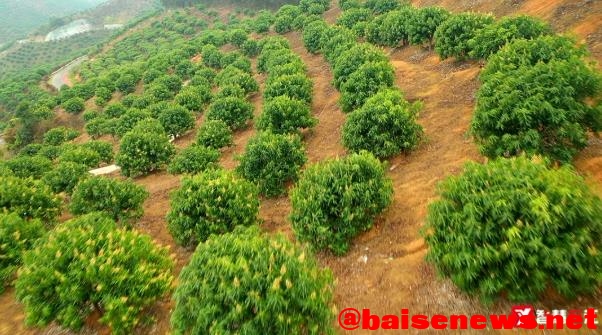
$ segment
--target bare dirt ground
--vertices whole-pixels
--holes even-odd
[[[374,228],[356,239],[348,254],[343,258],[321,253],[317,256],[323,265],[331,268],[336,278],[335,304],[339,310],[347,307],[370,308],[374,314],[399,313],[400,308],[409,308],[411,313],[440,314],[471,314],[508,313],[511,305],[503,301],[487,307],[458,291],[450,281],[437,278],[432,266],[425,262],[426,247],[420,233],[426,215],[428,203],[436,197],[436,184],[447,176],[459,173],[465,161],[484,161],[470,137],[466,134],[474,107],[474,97],[479,85],[478,78],[480,68],[477,63],[448,61],[441,62],[433,52],[416,47],[407,47],[399,50],[387,50],[396,69],[396,83],[411,101],[420,100],[425,104],[418,121],[425,129],[426,139],[418,149],[411,154],[396,157],[388,162],[390,176],[394,182],[395,195],[393,204],[376,222]],[[601,25],[602,1],[555,0],[551,1],[523,0],[506,1],[502,0],[414,0],[417,5],[441,5],[455,11],[466,10],[492,12],[498,16],[516,13],[527,13],[549,20],[558,31],[571,31],[587,43],[595,59],[602,63],[602,42]],[[338,92],[331,86],[332,74],[327,64],[320,55],[311,55],[304,49],[299,33],[286,34],[292,46],[308,66],[309,75],[314,82],[314,98],[312,109],[319,122],[315,129],[305,134],[304,139],[310,163],[345,154],[339,136],[345,117],[337,106]],[[169,193],[179,186],[180,178],[163,172],[137,179],[138,183],[145,186],[151,194],[145,205],[145,213],[136,228],[149,234],[160,244],[169,245],[177,260],[176,275],[189,259],[191,251],[176,246],[166,227],[164,217],[169,208]],[[0,296],[0,304],[4,310],[0,317],[0,334],[65,334],[53,326],[43,330],[27,330],[23,325],[22,307],[14,301],[14,292],[10,289]],[[267,232],[282,232],[293,239],[288,217],[290,202],[286,196],[273,199],[262,199],[260,215],[264,222],[262,226]],[[602,140],[592,137],[590,146],[580,154],[575,164],[602,196]],[[137,334],[167,334],[169,329],[169,313],[174,304],[167,298],[151,310],[157,321],[154,325],[138,330]],[[551,294],[535,306],[546,309],[597,307],[602,306],[599,295],[566,303]],[[235,134],[235,145],[223,152],[221,163],[225,168],[233,168],[237,165],[234,157],[242,152],[247,141],[255,132],[251,126]],[[190,145],[194,134],[175,140],[178,147]],[[258,93],[251,100],[256,107],[255,116],[261,112],[262,100]],[[89,334],[106,333],[106,328],[95,326],[83,330]],[[340,11],[335,8],[326,13],[326,21],[333,22]],[[257,79],[263,88],[263,76],[257,75]]]

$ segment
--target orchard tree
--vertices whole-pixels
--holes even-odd
[[[394,69],[387,61],[382,62],[369,62],[362,65],[354,72],[349,76],[347,81],[341,87],[341,92],[340,105],[343,112],[348,113],[362,106],[367,99],[375,94],[381,89],[392,87],[394,82]]]
[[[207,147],[218,149],[229,146],[233,144],[233,136],[232,131],[224,121],[220,120],[206,120],[199,128],[197,132],[196,139],[196,144]]]
[[[290,217],[296,235],[299,241],[310,243],[317,250],[329,250],[338,255],[345,254],[353,237],[371,228],[375,217],[385,210],[392,201],[393,191],[392,182],[386,175],[384,166],[377,158],[366,152],[352,154],[344,158],[331,159],[310,166],[305,170],[296,186],[292,191],[291,198],[292,211]]]
[[[82,179],[88,175],[88,168],[86,165],[78,163],[66,161],[67,162],[61,162],[43,176],[43,181],[51,188],[54,193],[59,193],[64,192],[68,194],[71,194],[74,188],[79,182]]]
[[[313,85],[310,79],[305,74],[297,74],[293,75],[287,75],[276,78],[267,82],[266,85],[263,96],[266,101],[279,96],[287,96],[292,99],[296,99],[309,104],[312,103]]]
[[[84,148],[92,150],[98,154],[100,158],[100,161],[108,164],[112,162],[114,157],[113,149],[113,145],[111,143],[102,141],[92,140],[80,145]]]
[[[44,235],[46,230],[43,224],[38,219],[30,220],[25,220],[14,213],[0,213],[0,256],[0,286],[0,293],[4,293],[4,287],[12,285],[17,269],[21,266],[23,253],[33,247],[34,243]]]
[[[588,144],[588,131],[598,132],[602,130],[602,110],[591,105],[590,100],[599,98],[602,81],[594,66],[584,61],[584,50],[573,45],[566,38],[550,36],[531,40],[516,40],[491,57],[481,77],[483,83],[477,94],[477,103],[471,126],[471,130],[481,147],[481,152],[489,157],[518,155],[522,153],[546,155],[557,161],[570,162],[575,155]]]
[[[338,18],[336,22],[338,26],[339,25],[347,28],[353,30],[359,24],[369,22],[372,18],[372,13],[370,9],[364,8],[353,8],[342,12],[342,13]]]
[[[187,86],[182,89],[175,97],[175,102],[180,105],[193,112],[201,112],[206,104],[210,102],[211,98],[211,89],[209,86],[201,85],[199,86]]]
[[[78,145],[65,145],[62,150],[57,160],[60,162],[71,162],[83,165],[89,168],[93,168],[98,167],[101,161],[101,157],[99,153],[90,148]]]
[[[214,100],[217,100],[229,97],[234,97],[242,99],[244,99],[248,96],[244,89],[239,86],[235,84],[227,84],[229,85],[221,86],[214,96]]]
[[[241,98],[233,97],[226,97],[214,101],[209,107],[206,117],[207,120],[221,120],[227,124],[232,130],[240,129],[246,126],[248,120],[253,119],[253,105]]]
[[[21,178],[27,178],[40,179],[44,174],[52,169],[52,162],[47,158],[40,155],[35,156],[20,156],[4,161],[4,165],[11,170],[14,175]]]
[[[23,260],[23,266],[16,284],[16,295],[18,300],[24,304],[27,325],[45,326],[54,321],[63,327],[77,331],[82,327],[91,313],[95,310],[100,316],[99,322],[105,324],[116,334],[130,334],[136,326],[142,323],[142,312],[171,291],[173,279],[172,275],[173,261],[170,257],[168,249],[155,244],[151,238],[136,231],[117,228],[115,223],[98,212],[70,220],[56,227],[42,243],[36,244],[35,248],[25,253]]]
[[[364,64],[370,62],[387,62],[388,58],[381,49],[375,47],[367,43],[358,43],[348,50],[342,53],[340,57],[334,62],[333,67],[334,84],[337,89],[341,88],[342,84],[344,84],[352,73],[358,70],[359,67]]]
[[[170,232],[178,244],[186,247],[195,246],[200,242],[204,242],[212,234],[221,234],[229,232],[239,225],[248,226],[256,223],[259,207],[259,201],[256,187],[250,182],[236,175],[230,171],[218,169],[211,169],[194,176],[186,177],[182,180],[181,187],[171,194],[171,208],[167,215],[167,225]]]
[[[143,203],[148,196],[148,192],[142,187],[130,181],[121,181],[114,179],[103,177],[91,177],[80,182],[73,191],[70,209],[72,213],[78,215],[99,211],[104,213],[114,220],[122,222],[128,222],[140,218],[143,213]]]
[[[178,280],[179,284],[174,294],[175,306],[171,319],[171,324],[174,334],[207,333],[290,334],[335,334],[332,324],[333,316],[333,296],[334,280],[329,270],[320,268],[313,255],[303,248],[293,244],[280,233],[274,237],[263,235],[257,227],[244,228],[240,227],[231,233],[213,237],[198,246],[188,265],[184,267]]]
[[[397,0],[367,0],[365,3],[365,7],[371,10],[375,15],[386,13],[397,9],[402,6],[401,2]]]
[[[328,30],[328,24],[322,20],[318,20],[310,23],[304,28],[302,37],[305,48],[311,53],[316,54],[320,52],[322,46],[321,42],[323,34]]]
[[[278,96],[266,102],[262,113],[259,117],[256,125],[258,129],[272,132],[278,134],[295,133],[299,133],[301,128],[313,128],[318,122],[316,118],[312,116],[310,107],[305,102],[290,98],[285,95],[283,96]]]
[[[215,79],[218,86],[237,85],[245,91],[246,95],[258,91],[259,87],[257,83],[253,77],[249,74],[237,68],[230,65],[223,70],[217,75]]]
[[[196,145],[192,145],[184,149],[176,155],[170,164],[167,171],[171,174],[194,174],[202,172],[210,168],[217,167],[217,163],[221,154],[218,149]]]
[[[479,58],[486,59],[490,56],[498,51],[506,44],[516,39],[534,39],[543,35],[549,35],[553,33],[552,29],[545,21],[526,15],[522,15],[514,17],[505,17],[494,23],[479,30],[474,37],[469,42],[471,58]]]
[[[424,7],[417,9],[414,15],[412,15],[407,25],[408,43],[418,45],[426,43],[431,43],[434,37],[435,32],[440,25],[449,18],[450,14],[448,11],[441,7]]]
[[[115,122],[114,128],[112,130],[113,134],[122,137],[128,132],[134,128],[140,121],[144,120],[148,120],[152,118],[151,113],[147,110],[142,110],[134,108],[131,108],[118,119]]]
[[[203,64],[211,68],[217,69],[221,68],[221,59],[223,55],[216,46],[211,44],[203,45],[201,52]]]
[[[49,130],[44,134],[43,143],[50,145],[60,145],[64,143],[73,140],[81,134],[76,129],[64,127],[65,126],[59,126],[61,127],[56,127]]]
[[[81,112],[84,111],[85,107],[85,102],[82,98],[76,97],[70,99],[63,102],[62,106],[65,110],[67,112],[72,114],[76,114]]]
[[[367,100],[363,106],[349,115],[343,127],[343,144],[349,151],[356,152],[366,150],[381,158],[386,158],[404,151],[410,151],[417,146],[423,132],[422,127],[416,123],[416,117],[422,106],[421,102],[412,104],[405,100],[401,92],[394,89],[386,89],[379,92]]]
[[[121,168],[122,174],[128,177],[134,177],[147,174],[160,169],[167,165],[175,153],[175,149],[164,129],[158,121],[154,120],[146,120],[141,122],[123,137],[120,143],[120,150],[116,158],[116,162]]]
[[[31,179],[23,179],[8,175],[2,175],[0,178],[0,207],[1,212],[12,212],[17,214],[24,219],[29,219],[36,218],[42,220],[45,224],[49,226],[54,222],[61,212],[61,201],[51,190],[46,184],[40,181],[35,181]]]
[[[118,118],[125,114],[127,111],[127,109],[122,103],[118,102],[117,103],[113,103],[106,106],[104,110],[104,114],[109,118]]]
[[[434,36],[435,42],[435,50],[442,60],[450,57],[454,57],[460,60],[467,58],[471,50],[469,41],[477,36],[478,31],[494,23],[494,18],[490,15],[486,14],[468,13],[462,13],[451,15],[447,20],[440,24],[436,31]]]
[[[281,195],[286,192],[286,184],[297,180],[301,168],[307,160],[304,148],[298,135],[286,135],[274,134],[270,132],[261,132],[249,140],[243,155],[239,157],[240,163],[236,170],[240,175],[258,185],[259,192],[264,195],[270,197]]]
[[[468,163],[461,175],[447,178],[438,188],[439,197],[429,207],[425,232],[428,249],[427,260],[434,263],[439,273],[451,279],[459,288],[489,303],[502,295],[512,301],[536,301],[551,289],[567,298],[573,298],[577,295],[596,291],[602,282],[598,270],[602,265],[602,255],[598,251],[602,246],[602,200],[589,189],[581,176],[568,165],[553,170],[539,159],[530,160],[524,157],[509,159],[498,159],[484,164]]]
[[[167,108],[159,113],[157,118],[160,123],[167,134],[176,138],[181,136],[187,131],[193,129],[195,124],[195,117],[189,110],[182,106],[177,104],[169,104]]]

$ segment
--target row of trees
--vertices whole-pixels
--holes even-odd
[[[394,71],[383,51],[369,44],[357,42],[355,33],[347,28],[339,26],[328,26],[324,21],[316,21],[307,25],[303,33],[304,43],[309,52],[322,52],[330,63],[334,76],[334,84],[341,92],[340,104],[343,111],[350,113],[343,128],[343,143],[346,148],[354,152],[366,150],[381,158],[389,157],[401,152],[414,149],[420,141],[422,129],[416,122],[416,116],[421,107],[420,103],[409,104],[398,89],[394,88]]]

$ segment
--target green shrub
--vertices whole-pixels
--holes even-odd
[[[246,40],[241,47],[241,50],[245,56],[249,57],[253,57],[257,56],[260,50],[257,41],[253,40]]]
[[[103,177],[92,177],[83,180],[74,188],[70,207],[70,211],[76,215],[100,211],[116,221],[126,222],[140,218],[143,213],[143,203],[148,196],[148,192],[142,187],[130,181],[124,181]]]
[[[451,16],[438,27],[434,35],[435,43],[435,50],[442,60],[450,57],[454,57],[461,60],[466,58],[471,51],[469,41],[477,35],[478,31],[494,23],[494,18],[490,15],[471,13],[462,13]]]
[[[14,175],[21,178],[26,178],[30,177],[34,179],[40,179],[44,174],[52,169],[52,162],[45,157],[41,156],[20,156],[4,161],[4,165],[13,172]]]
[[[400,45],[405,45],[409,40],[409,27],[412,22],[416,20],[417,10],[410,6],[405,6],[397,10],[392,11],[384,15],[383,21],[373,21],[373,24],[379,24],[375,27],[370,27],[371,30],[378,29],[379,31],[375,33],[371,31],[368,35],[370,42],[391,47],[396,47]],[[377,36],[376,40],[373,36]]]
[[[287,75],[279,77],[269,81],[266,85],[263,96],[265,101],[270,101],[269,100],[279,96],[287,96],[292,99],[300,100],[309,104],[312,103],[313,85],[310,79],[305,74],[297,74],[293,75]]]
[[[73,114],[76,114],[81,112],[84,111],[85,107],[85,102],[82,98],[76,97],[74,97],[64,102],[62,105],[66,112]]]
[[[229,146],[233,144],[233,136],[232,131],[224,121],[220,120],[206,120],[199,128],[196,137],[196,144],[202,146],[218,149]]]
[[[43,143],[49,145],[60,145],[64,143],[73,140],[81,134],[77,130],[72,128],[67,128],[62,126],[60,127],[56,127],[51,129],[47,131],[44,135]]]
[[[87,122],[84,128],[85,130],[91,138],[95,139],[101,136],[112,133],[112,126],[116,124],[113,120],[109,120],[104,117],[99,117],[94,119]]]
[[[88,168],[94,168],[99,166],[101,161],[101,157],[99,153],[87,147],[76,145],[69,145],[65,146],[64,145],[58,158],[58,162],[71,162],[84,165]]]
[[[299,8],[304,12],[311,14],[315,14],[319,15],[323,13],[329,9],[330,5],[330,1],[328,0],[300,0],[299,3]]]
[[[120,151],[116,158],[116,162],[121,168],[122,174],[129,177],[133,177],[147,174],[153,171],[163,168],[171,159],[175,153],[175,147],[170,142],[168,136],[159,122],[155,120],[145,120],[139,124],[131,131],[126,134],[122,139],[120,143]]]
[[[386,176],[384,167],[375,157],[368,153],[363,152],[358,154],[352,154],[344,158],[332,159],[309,166],[304,172],[291,194],[292,211],[290,216],[296,236],[300,241],[309,242],[316,250],[328,249],[337,255],[341,255],[347,252],[351,239],[360,233],[371,228],[375,217],[388,207],[392,200],[393,190],[391,180]]]
[[[228,40],[234,45],[238,47],[241,47],[248,39],[248,35],[246,31],[242,29],[234,29],[229,32]]]
[[[348,79],[341,87],[341,93],[340,104],[343,112],[348,113],[362,106],[367,99],[375,94],[381,89],[393,86],[394,78],[394,68],[387,62],[367,62],[359,67],[358,70],[349,75]]]
[[[253,77],[247,73],[239,69],[232,66],[228,66],[228,67],[221,71],[216,77],[216,83],[220,86],[233,85],[237,85],[242,88],[245,92],[247,94],[258,91],[259,87],[257,83]]]
[[[92,214],[65,222],[52,231],[46,239],[24,255],[23,267],[16,283],[16,298],[24,304],[27,325],[44,326],[54,321],[63,327],[74,330],[80,329],[93,309],[100,314],[100,322],[107,325],[115,334],[129,334],[141,322],[141,313],[170,291],[173,280],[171,273],[173,265],[168,249],[155,244],[150,237],[131,230],[117,229],[114,222],[98,214]]]
[[[195,176],[185,177],[182,181],[181,187],[171,194],[171,208],[167,215],[167,225],[170,232],[179,245],[192,246],[204,241],[212,234],[221,234],[232,231],[238,225],[248,226],[256,223],[259,207],[259,201],[256,187],[248,181],[237,176],[231,171],[210,169]]]
[[[598,132],[602,130],[602,109],[591,106],[588,101],[600,96],[599,88],[602,84],[602,80],[592,64],[583,61],[584,51],[576,47],[562,37],[542,37],[535,40],[517,40],[509,44],[491,58],[484,70],[481,79],[483,83],[477,94],[477,103],[471,126],[471,131],[481,146],[481,152],[489,157],[518,155],[522,153],[546,155],[561,162],[570,162],[575,154],[588,145],[588,131]]]
[[[389,60],[382,50],[366,43],[358,43],[348,50],[342,53],[340,57],[336,59],[333,68],[334,84],[337,89],[341,89],[341,85],[345,83],[350,75],[357,70],[362,65],[369,62],[386,62]]]
[[[416,116],[422,105],[418,103],[412,104],[406,101],[399,90],[385,89],[369,98],[363,106],[349,115],[343,127],[343,144],[349,151],[356,152],[366,150],[381,158],[386,158],[404,151],[409,151],[415,148],[418,144],[422,134],[422,127],[416,123]]]
[[[0,192],[0,209],[4,212],[12,212],[17,214],[24,219],[29,219],[36,218],[40,219],[48,225],[55,221],[61,211],[61,202],[59,198],[54,195],[47,185],[40,181],[36,181],[31,179],[22,179],[17,177],[4,175],[0,177],[0,188],[3,192]]]
[[[131,93],[135,91],[136,85],[138,81],[137,78],[130,74],[125,73],[127,74],[122,75],[115,83],[115,87],[121,92],[125,94]]]
[[[209,103],[211,99],[211,89],[209,86],[201,85],[199,86],[187,86],[182,89],[175,97],[175,102],[180,105],[193,112],[201,112],[205,104]]]
[[[416,10],[414,15],[412,15],[410,21],[408,22],[407,29],[408,40],[410,44],[418,44],[431,43],[433,39],[436,30],[443,22],[449,18],[450,14],[448,11],[441,7],[423,7]]]
[[[602,254],[597,252],[602,246],[602,201],[588,189],[583,179],[569,165],[558,169],[549,169],[545,163],[520,157],[511,159],[498,159],[483,165],[469,162],[461,175],[449,178],[439,185],[439,198],[429,206],[426,242],[429,246],[427,259],[435,264],[441,274],[449,278],[463,290],[489,302],[502,295],[513,301],[533,301],[541,298],[548,288],[552,288],[565,297],[572,298],[579,294],[593,292],[600,286],[601,280],[598,270],[602,264]]]
[[[217,99],[210,105],[206,116],[207,120],[223,120],[232,130],[236,130],[245,127],[247,123],[247,121],[253,118],[253,105],[240,98],[234,97],[225,97],[227,98]]]
[[[220,153],[217,149],[213,148],[196,145],[192,145],[184,149],[175,156],[168,168],[168,172],[171,174],[195,174],[216,166],[220,156]]]
[[[294,18],[291,16],[285,15],[281,15],[283,16],[278,16],[275,21],[274,27],[274,31],[279,34],[284,34],[289,32],[293,30],[293,24]]]
[[[221,86],[216,94],[215,93],[214,99],[217,100],[229,97],[234,97],[242,99],[246,99],[247,95],[244,89],[239,86],[235,84],[228,84],[230,85]]]
[[[124,114],[115,121],[115,127],[111,130],[115,136],[116,135],[120,137],[124,136],[127,132],[131,131],[140,121],[145,120],[151,119],[152,115],[146,110],[141,110],[133,108],[130,109]]]
[[[274,66],[270,68],[269,75],[271,77],[276,78],[287,75],[305,74],[307,69],[303,62],[299,60],[293,62],[280,65]]]
[[[338,26],[339,25],[345,27],[349,29],[353,29],[358,23],[364,22],[368,22],[372,17],[372,13],[370,9],[364,8],[354,8],[345,11],[340,15],[336,22]]]
[[[496,22],[477,31],[474,37],[469,41],[470,53],[470,58],[478,58],[487,59],[491,55],[497,52],[507,43],[517,39],[534,39],[540,36],[552,34],[552,29],[547,23],[539,19],[525,15],[521,15],[514,17],[505,17]]]
[[[187,131],[193,129],[195,124],[195,118],[193,114],[189,110],[182,106],[175,104],[169,104],[167,108],[162,111],[158,116],[157,119],[160,123],[167,134],[174,137],[178,137],[182,135]]]
[[[278,96],[266,102],[262,113],[257,120],[256,127],[260,130],[270,131],[277,134],[294,133],[299,133],[301,128],[313,128],[317,123],[317,119],[311,115],[311,110],[307,104],[302,101],[292,99],[287,96]]]
[[[94,151],[99,154],[101,162],[107,163],[107,164],[112,162],[114,157],[113,149],[113,145],[110,143],[102,141],[97,141],[93,140],[85,143],[80,146]]]
[[[329,28],[326,22],[321,20],[319,21],[315,21],[310,23],[304,28],[303,33],[303,42],[306,49],[311,53],[316,54],[320,52],[322,47],[322,36]]]
[[[217,69],[221,68],[221,59],[223,55],[216,46],[209,44],[202,47],[202,51],[201,52],[202,56],[203,64],[211,68]]]
[[[343,27],[333,26],[328,31],[323,34],[321,43],[323,55],[328,63],[333,64],[338,57],[345,51],[351,48],[357,44],[357,37],[353,31]]]
[[[259,192],[264,195],[270,197],[281,195],[286,192],[286,184],[297,180],[301,168],[307,160],[305,153],[304,148],[298,135],[285,135],[275,134],[268,132],[261,132],[254,137],[250,139],[245,149],[244,154],[239,157],[240,163],[236,170],[239,174],[248,180],[258,185]]]
[[[175,334],[202,333],[296,334],[334,334],[332,322],[333,277],[329,270],[321,270],[311,253],[293,244],[281,235],[270,237],[262,235],[257,228],[236,229],[233,233],[213,237],[205,243],[199,245],[188,264],[182,271],[179,278],[179,285],[174,294],[175,306],[171,319],[172,328]]]
[[[182,79],[176,75],[174,74],[170,74],[172,75],[164,75],[156,79],[153,83],[153,84],[166,87],[171,92],[175,94],[176,93],[182,88]]]
[[[127,112],[127,108],[121,103],[113,103],[108,105],[107,105],[105,109],[104,110],[104,114],[109,118],[118,118],[125,114]]]
[[[78,163],[66,161],[67,162],[61,162],[43,176],[43,181],[51,188],[54,193],[66,192],[67,194],[71,194],[71,193],[78,182],[88,174],[88,168],[86,165]]]
[[[365,7],[371,10],[375,14],[381,14],[389,12],[397,9],[403,6],[399,0],[367,0],[365,3]]]
[[[94,103],[98,106],[103,106],[110,100],[111,100],[113,93],[113,91],[108,88],[104,87],[98,87],[95,92],[96,98]]]
[[[6,286],[12,285],[15,273],[22,263],[22,256],[25,251],[31,249],[36,241],[45,235],[45,228],[39,220],[24,220],[14,213],[0,213],[0,256],[0,286],[0,293],[3,293]]]

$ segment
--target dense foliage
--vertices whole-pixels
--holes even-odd
[[[368,62],[363,64],[354,72],[349,75],[348,79],[341,87],[341,95],[340,104],[342,111],[348,113],[362,106],[366,100],[381,89],[393,86],[394,80],[394,68],[387,62]]]
[[[602,281],[598,269],[602,264],[602,255],[598,251],[602,246],[602,201],[588,189],[583,179],[571,168],[567,166],[557,169],[549,169],[545,163],[523,157],[509,159],[498,159],[483,165],[469,162],[460,176],[450,177],[438,187],[440,198],[429,206],[427,234],[426,240],[429,246],[428,259],[435,264],[440,273],[448,277],[463,290],[476,295],[488,302],[502,295],[513,301],[533,301],[541,297],[548,288],[553,288],[565,298],[596,290]]]
[[[43,143],[50,145],[60,145],[64,143],[72,140],[79,136],[80,132],[75,129],[71,128],[67,128],[63,126],[57,127],[49,130],[44,134]]]
[[[517,39],[533,39],[543,35],[548,35],[552,33],[551,27],[543,21],[533,17],[524,15],[513,17],[505,17],[496,22],[477,31],[473,39],[469,40],[470,54],[471,58],[480,58],[487,59],[491,55],[495,53],[507,43]]]
[[[307,160],[301,140],[298,135],[286,135],[274,134],[270,132],[262,132],[249,140],[243,155],[239,157],[240,163],[236,170],[239,174],[248,180],[257,184],[261,194],[268,196],[276,196],[285,192],[286,183],[297,180],[300,169]]]
[[[70,211],[76,215],[99,211],[104,213],[109,217],[116,221],[127,222],[141,217],[143,213],[143,203],[148,196],[148,192],[142,187],[130,181],[121,181],[114,179],[103,177],[91,177],[80,182],[73,191],[70,207]]]
[[[199,128],[197,132],[196,139],[196,144],[207,147],[218,149],[229,146],[233,144],[233,136],[232,131],[224,121],[220,120],[206,120]]]
[[[332,159],[309,166],[304,172],[291,194],[292,211],[290,216],[296,236],[301,241],[310,243],[315,249],[328,249],[339,256],[347,252],[351,239],[360,233],[372,227],[375,217],[388,207],[392,200],[393,190],[391,180],[386,176],[384,167],[378,159],[366,152],[353,154],[344,158]]]
[[[231,233],[213,237],[198,246],[189,263],[182,271],[179,278],[179,285],[174,294],[175,306],[171,319],[171,324],[175,334],[204,333],[277,334],[333,334],[332,318],[333,278],[330,271],[320,269],[312,254],[290,242],[282,235],[271,237],[261,234],[256,227],[244,229],[240,228]]]
[[[178,137],[182,135],[187,131],[193,129],[195,124],[195,118],[193,114],[189,110],[182,106],[175,104],[170,104],[167,108],[159,113],[157,119],[160,123],[167,134],[174,137]]]
[[[23,267],[16,283],[16,296],[24,304],[27,324],[43,326],[53,321],[66,328],[76,330],[80,329],[91,312],[93,307],[101,316],[99,321],[109,326],[114,334],[128,334],[140,323],[143,310],[171,291],[173,262],[169,255],[168,249],[156,245],[151,238],[132,230],[118,229],[114,222],[98,213],[94,213],[68,221],[55,228],[44,241],[24,255]]]
[[[161,125],[156,121],[152,120],[147,122],[142,122],[135,127],[123,137],[120,143],[120,151],[116,158],[116,162],[121,168],[122,173],[126,176],[133,177],[144,175],[164,167],[171,159],[175,153],[175,147],[171,144],[168,136]]]
[[[49,187],[44,183],[30,179],[22,179],[17,177],[4,175],[0,177],[0,207],[3,212],[13,212],[26,219],[37,218],[43,220],[44,224],[51,225],[59,215],[61,211],[61,202],[59,198],[54,195]]]
[[[343,127],[343,143],[346,148],[354,152],[365,150],[369,151],[378,157],[386,158],[403,151],[409,151],[416,147],[422,135],[422,127],[416,123],[417,114],[421,107],[420,103],[411,104],[405,100],[401,92],[391,89],[385,89],[370,97],[363,106],[349,115]]]
[[[472,131],[480,145],[482,153],[490,157],[515,155],[523,153],[547,155],[558,161],[569,162],[577,152],[588,144],[588,131],[602,131],[602,110],[591,105],[590,100],[601,96],[602,79],[593,66],[585,62],[586,51],[574,45],[572,41],[564,37],[545,36],[534,40],[515,40],[491,57],[481,76],[482,85],[477,93],[477,104],[471,126]]]
[[[468,57],[471,50],[470,40],[476,37],[480,30],[494,23],[494,18],[490,15],[471,13],[461,13],[451,16],[438,27],[434,35],[435,43],[435,49],[438,55],[443,59],[454,57],[458,59],[463,59]]]
[[[244,128],[249,120],[253,119],[253,105],[241,98],[233,97],[225,97],[214,101],[210,106],[206,116],[207,120],[222,120],[227,126],[233,130]]]
[[[200,174],[183,178],[180,188],[171,194],[171,208],[167,215],[167,225],[170,232],[178,244],[185,246],[194,246],[199,242],[203,242],[212,234],[221,234],[231,231],[238,225],[248,226],[256,223],[259,206],[259,201],[256,188],[253,184],[229,171],[218,169],[210,169]]]
[[[286,95],[276,97],[266,102],[262,113],[258,119],[256,125],[259,130],[264,130],[279,134],[290,133],[297,133],[304,128],[311,128],[317,124],[317,119],[311,115],[311,109],[305,102],[288,97]]]
[[[82,178],[86,177],[88,173],[88,168],[86,165],[78,163],[66,161],[67,162],[61,162],[55,166],[52,170],[47,172],[43,177],[43,181],[51,188],[54,193],[65,192],[70,195],[74,188]]]
[[[0,213],[0,256],[0,286],[0,293],[3,293],[5,286],[12,285],[13,278],[16,271],[22,262],[22,256],[25,251],[33,247],[34,243],[45,234],[45,226],[38,220],[25,220],[14,213]]]
[[[278,96],[287,96],[292,99],[296,99],[311,104],[313,91],[313,85],[310,79],[303,74],[293,74],[291,75],[284,75],[273,79],[266,83],[266,85],[263,96],[266,101],[267,101]]]
[[[191,174],[195,174],[216,166],[220,156],[220,152],[214,148],[197,145],[191,145],[180,152],[174,157],[167,170],[171,174],[180,174],[184,173]]]

